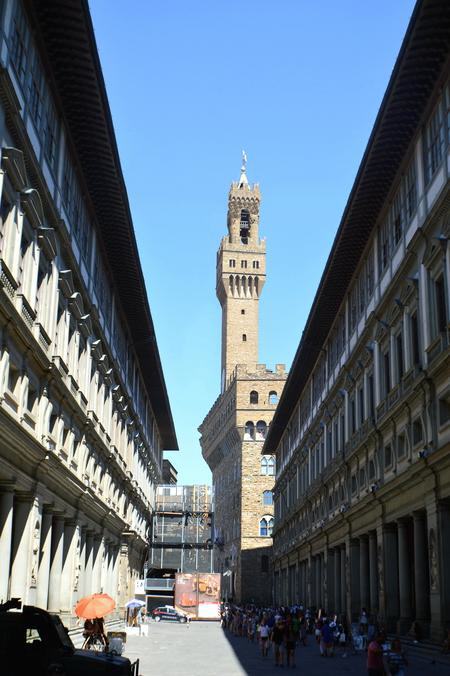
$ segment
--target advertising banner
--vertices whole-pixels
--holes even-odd
[[[184,613],[195,619],[213,619],[218,620],[220,617],[220,574],[196,573],[177,573],[175,581],[175,608],[179,611]]]

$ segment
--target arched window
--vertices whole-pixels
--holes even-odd
[[[250,394],[250,404],[258,404],[259,397],[258,396],[258,392],[256,391],[251,391]]]
[[[267,468],[268,466],[268,470],[267,474],[272,476],[275,475],[275,460],[274,456],[270,456],[269,460],[268,458],[268,463]]]
[[[265,537],[271,537],[272,535],[274,519],[271,515],[266,515],[260,520],[259,525],[259,532],[260,536]]]
[[[247,209],[242,209],[240,217],[240,232],[241,242],[244,244],[248,244],[248,239],[250,232],[250,215]]]
[[[255,438],[255,427],[253,422],[249,421],[245,423],[244,440],[254,440]]]
[[[264,440],[266,436],[267,425],[265,421],[259,421],[257,422],[256,427],[256,440]]]
[[[269,394],[269,404],[274,405],[275,405],[278,403],[279,399],[276,391],[271,391]]]
[[[268,475],[268,458],[265,456],[264,455],[261,459],[261,475]]]
[[[263,505],[272,505],[273,503],[273,495],[271,490],[266,490],[264,491],[263,492]]]

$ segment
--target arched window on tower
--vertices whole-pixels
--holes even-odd
[[[248,240],[250,236],[250,215],[248,210],[242,209],[240,217],[240,236],[242,244],[248,244]]]
[[[255,427],[253,421],[249,421],[245,423],[244,440],[254,440],[255,438]]]
[[[269,506],[273,504],[273,494],[271,490],[266,490],[264,491],[263,492],[263,505]]]
[[[260,536],[265,537],[271,537],[273,528],[274,518],[270,515],[266,515],[260,520],[259,527],[259,532]]]
[[[250,394],[250,404],[258,404],[259,399],[257,391],[251,391]]]
[[[265,421],[259,421],[257,422],[256,427],[256,440],[260,441],[265,439],[266,435],[267,425]]]
[[[267,466],[268,470],[268,475],[274,476],[275,474],[275,460],[274,456],[270,456],[268,460]]]
[[[268,458],[265,456],[264,455],[261,459],[261,472],[260,470],[261,475],[267,475],[268,473]]]
[[[269,394],[269,404],[274,405],[275,405],[278,403],[279,399],[277,393],[278,392],[272,391]]]

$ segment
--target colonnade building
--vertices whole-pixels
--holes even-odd
[[[156,486],[162,479],[162,450],[178,448],[143,277],[87,1],[83,0],[39,1],[4,0],[0,5],[0,562],[0,601],[12,597],[61,613],[68,622],[76,600],[92,592],[109,592],[120,606],[134,594],[134,580],[142,575]]]
[[[262,451],[276,456],[274,552],[275,603],[301,602],[357,619],[363,606],[391,630],[407,631],[416,620],[422,632],[440,640],[450,624],[450,354],[449,342],[450,214],[450,4],[443,0],[424,0],[417,3],[340,224],[295,357],[294,363]]]
[[[259,300],[266,278],[266,241],[259,238],[259,212],[261,195],[258,184],[250,185],[246,173],[246,155],[239,180],[232,183],[228,200],[228,235],[223,238],[217,256],[217,278],[216,291],[222,310],[222,386],[220,395],[200,426],[202,453],[212,472],[215,510],[214,522],[215,570],[222,573],[222,595],[238,602],[249,600],[267,604],[272,596],[271,557],[273,514],[272,488],[274,484],[275,460],[273,455],[261,456],[261,449],[287,376],[284,365],[279,363],[273,371],[258,363],[258,326]]]

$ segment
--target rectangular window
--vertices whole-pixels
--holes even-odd
[[[390,355],[389,349],[383,353],[382,358],[382,378],[383,392],[383,396],[387,396],[390,391],[391,387],[390,368]]]
[[[393,204],[391,213],[393,234],[394,246],[398,245],[402,237],[404,226],[404,217],[402,200],[401,187],[395,196]]]
[[[391,254],[391,245],[390,228],[389,221],[387,218],[385,222],[379,229],[379,260],[380,272],[383,272],[386,268],[389,262]]]
[[[434,283],[435,293],[436,324],[437,332],[441,333],[446,331],[447,325],[447,316],[444,279],[442,274],[440,277],[436,279]]]
[[[392,448],[391,444],[387,444],[384,449],[384,464],[385,468],[389,468],[392,464],[393,460]]]
[[[43,73],[39,57],[36,50],[33,48],[31,59],[30,57],[31,64],[28,89],[28,94],[29,112],[38,130],[40,131],[42,118],[43,98]]]
[[[403,376],[404,372],[404,368],[403,345],[403,335],[401,331],[396,337],[396,344],[397,378],[399,383]]]
[[[44,152],[49,163],[53,170],[56,170],[57,164],[57,119],[55,110],[49,96],[48,97],[45,111],[44,126]]]
[[[367,259],[365,268],[366,272],[366,281],[367,301],[372,297],[374,289],[374,265],[373,256],[371,252]]]
[[[374,417],[374,400],[375,402],[374,393],[374,377],[372,372],[368,377],[368,401],[369,413],[372,420]]]
[[[440,100],[435,109],[425,129],[424,136],[424,153],[425,175],[425,180],[428,185],[442,160],[445,146],[445,137],[442,104],[442,100]]]
[[[353,396],[350,401],[350,426],[351,434],[353,434],[356,430],[356,425],[355,404],[355,400]]]
[[[410,220],[415,212],[417,205],[417,184],[416,173],[415,160],[413,159],[404,178],[404,190],[405,210],[407,219]]]
[[[362,385],[358,391],[358,396],[359,402],[358,400],[359,408],[359,417],[360,425],[362,424],[365,419],[364,395],[364,390]]]
[[[241,268],[247,268],[247,261],[245,260],[241,260]]]
[[[25,84],[27,59],[27,52],[29,40],[29,29],[20,3],[16,1],[16,11],[12,26],[10,50],[11,58],[19,79],[22,84]]]
[[[420,351],[419,328],[418,322],[417,311],[411,315],[410,323],[411,333],[411,339],[412,361],[415,366],[420,363]]]
[[[357,319],[358,297],[358,288],[357,284],[355,284],[350,294],[350,333],[352,333],[356,326]]]

